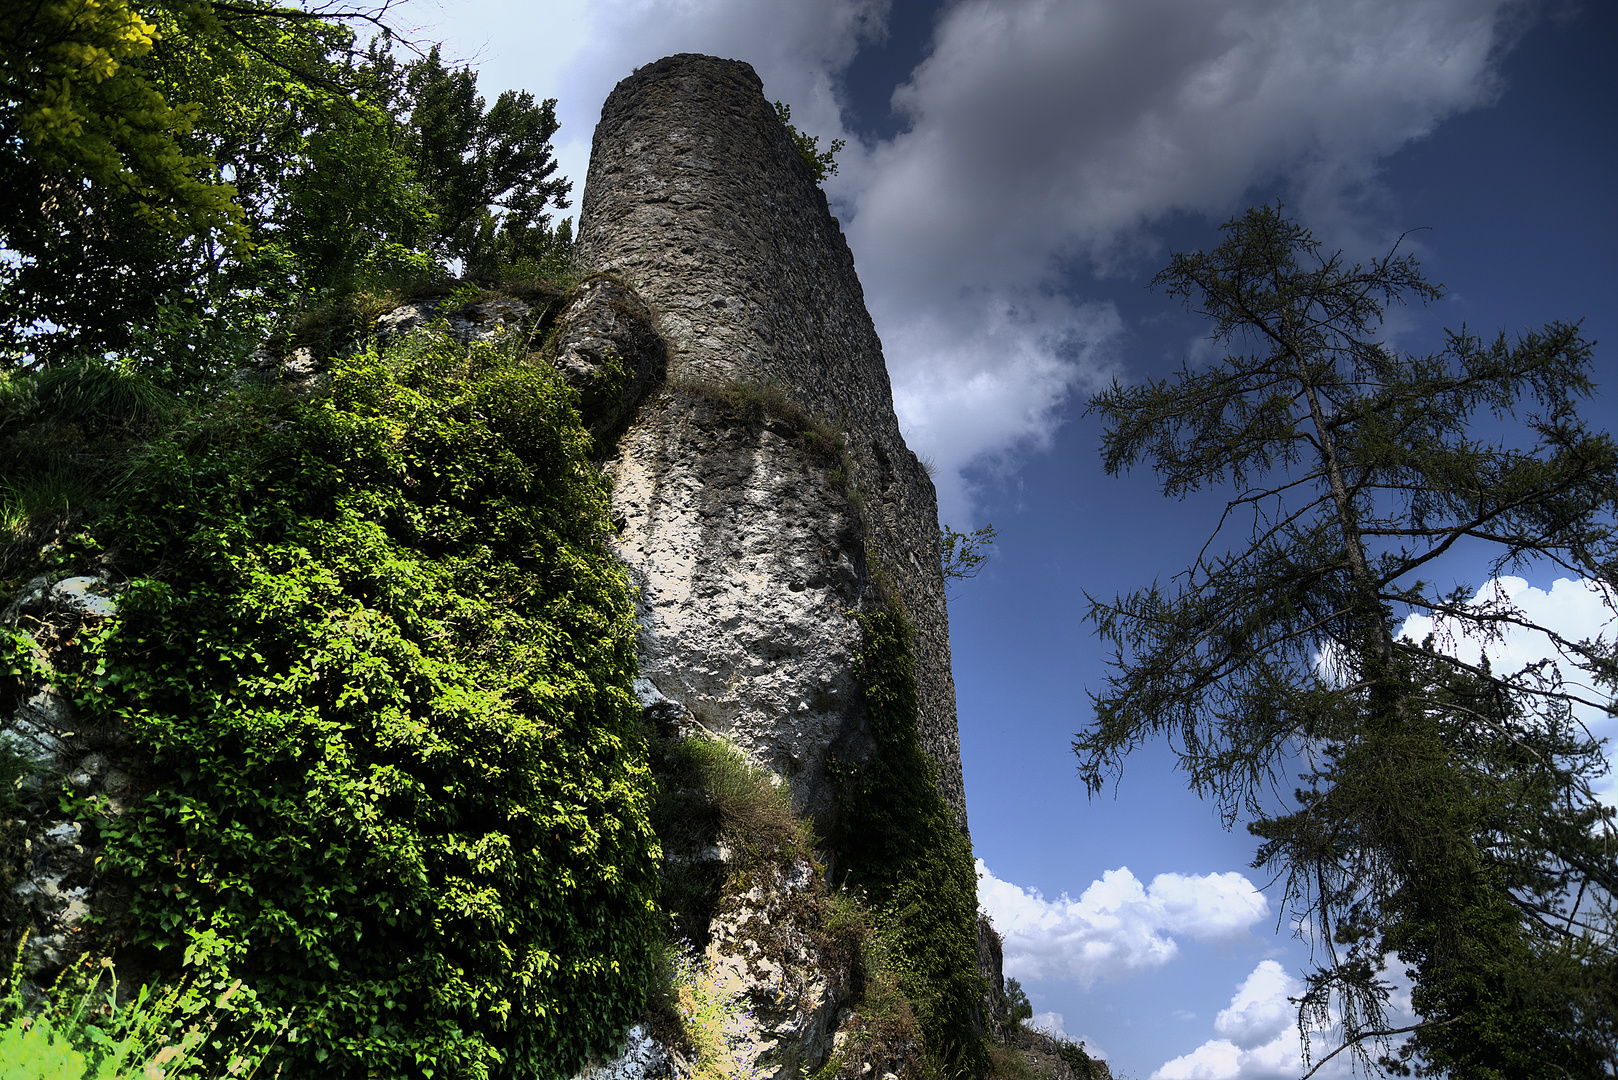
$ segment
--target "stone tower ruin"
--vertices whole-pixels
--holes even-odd
[[[650,306],[668,348],[666,391],[647,403],[620,438],[611,464],[619,548],[640,591],[641,667],[650,701],[668,700],[787,780],[798,808],[822,818],[830,809],[826,755],[856,760],[862,755],[861,706],[853,669],[860,636],[854,614],[883,590],[897,598],[915,628],[920,740],[936,765],[940,791],[964,832],[966,820],[934,485],[899,431],[883,356],[846,241],[811,173],[747,63],[684,53],[641,67],[611,92],[596,130],[579,226],[579,258],[585,269],[621,278]],[[776,403],[775,414],[796,412],[843,444],[836,456],[805,454],[780,416],[761,425],[728,423],[713,401],[752,396]]]

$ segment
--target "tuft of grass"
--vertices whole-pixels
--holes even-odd
[[[68,462],[47,467],[47,471],[31,475],[14,475],[0,483],[0,531],[11,542],[25,542],[55,530],[98,499],[102,488],[91,475]]]
[[[688,948],[675,953],[672,993],[683,1036],[683,1048],[692,1055],[690,1080],[751,1080],[762,1075],[747,1057],[746,1028],[746,1004],[742,995],[725,990],[708,966]]]
[[[93,360],[80,360],[25,375],[13,375],[0,384],[0,421],[7,427],[30,421],[80,427],[86,431],[144,434],[161,425],[178,410],[176,397],[145,375]]]
[[[6,1071],[7,1077],[85,1080],[124,1080],[135,1077],[187,1080],[223,1075],[253,1080],[277,1044],[290,1033],[290,1016],[277,1024],[267,1019],[252,993],[239,980],[189,981],[167,988],[143,986],[121,1004],[116,970],[110,960],[85,958],[78,969],[66,969],[38,1003],[29,1003],[20,974],[26,933],[19,940],[4,997],[0,999],[0,1064],[23,1067],[22,1073]]]
[[[34,560],[40,546],[115,497],[118,482],[141,445],[185,415],[185,404],[146,375],[99,360],[81,359],[37,371],[0,376],[0,552],[5,577],[14,576],[17,562]]]
[[[685,736],[673,735],[651,739],[652,761],[659,788],[652,814],[653,826],[666,852],[673,856],[663,867],[660,904],[672,919],[674,935],[700,948],[707,944],[708,928],[725,884],[733,873],[744,873],[765,863],[786,861],[793,857],[813,858],[814,839],[809,824],[794,816],[787,791],[776,785],[767,771],[751,764],[739,750],[722,738],[701,732]],[[722,843],[730,852],[729,863],[703,856]]]
[[[785,426],[790,434],[796,436],[805,449],[820,457],[834,462],[845,480],[851,471],[848,450],[842,433],[829,423],[806,410],[794,399],[788,386],[777,379],[750,380],[740,379],[729,380],[685,378],[670,382],[670,388],[704,398],[736,412],[770,418]]]
[[[852,1023],[843,1046],[811,1074],[811,1080],[859,1080],[863,1077],[891,1073],[904,1080],[937,1074],[927,1052],[924,1033],[915,1008],[905,990],[904,943],[898,927],[874,914],[863,895],[844,889],[830,894],[822,948],[853,950]]]

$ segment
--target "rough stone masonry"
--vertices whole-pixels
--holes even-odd
[[[939,788],[964,832],[966,820],[934,484],[899,432],[885,363],[846,241],[793,141],[747,63],[682,53],[640,68],[611,92],[596,130],[578,233],[582,266],[626,279],[655,313],[669,349],[667,391],[641,409],[610,463],[622,553],[640,590],[641,664],[650,701],[666,697],[788,780],[799,808],[820,816],[828,810],[825,754],[859,758],[862,709],[851,666],[860,635],[851,611],[871,602],[873,580],[886,579],[914,624],[922,745],[938,765]],[[739,382],[778,393],[843,435],[849,455],[841,467],[795,449],[785,428],[733,423],[697,389]]]

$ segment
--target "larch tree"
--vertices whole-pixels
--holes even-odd
[[[1594,791],[1607,766],[1579,710],[1610,711],[1617,676],[1612,639],[1569,640],[1506,596],[1447,579],[1462,556],[1491,579],[1530,567],[1572,574],[1613,606],[1618,597],[1618,448],[1579,418],[1592,349],[1575,324],[1557,323],[1511,340],[1451,331],[1437,353],[1415,356],[1379,340],[1387,304],[1443,295],[1398,248],[1367,266],[1346,264],[1273,206],[1230,221],[1215,251],[1176,255],[1155,283],[1210,320],[1222,355],[1207,365],[1098,393],[1089,405],[1103,419],[1103,465],[1112,475],[1149,461],[1169,498],[1212,487],[1232,496],[1197,558],[1171,581],[1091,606],[1090,619],[1117,651],[1116,666],[1074,746],[1092,793],[1116,775],[1126,753],[1149,738],[1168,737],[1193,789],[1218,801],[1228,823],[1245,814],[1260,843],[1254,865],[1275,875],[1317,958],[1298,1008],[1300,1037],[1341,1023],[1337,1047],[1399,1071],[1473,1076],[1613,1075],[1618,947],[1613,921],[1618,859],[1613,810]],[[1489,665],[1488,646],[1522,630],[1544,634],[1557,656],[1513,671]],[[1416,1024],[1389,1027],[1390,964],[1409,972]],[[1430,615],[1445,632],[1418,642],[1399,632],[1409,614]],[[1485,643],[1481,662],[1459,659],[1455,636]]]

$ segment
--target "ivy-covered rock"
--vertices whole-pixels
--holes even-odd
[[[624,573],[607,552],[608,506],[570,390],[549,367],[512,360],[487,345],[416,336],[389,355],[371,350],[333,362],[329,393],[309,402],[257,391],[223,401],[155,442],[141,460],[120,510],[94,530],[127,580],[115,615],[86,637],[82,668],[67,677],[81,709],[124,725],[134,737],[151,794],[120,815],[99,818],[108,870],[128,887],[128,913],[110,933],[159,969],[229,967],[271,1012],[291,1012],[297,1036],[280,1051],[290,1076],[563,1076],[616,1040],[642,1010],[658,934],[656,842],[648,823],[650,780],[636,727],[634,629]]]

